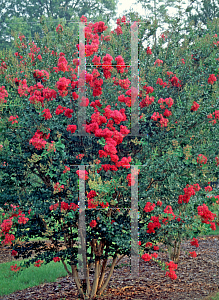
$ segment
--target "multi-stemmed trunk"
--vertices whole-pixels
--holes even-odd
[[[110,268],[110,271],[105,280],[104,281],[104,277],[107,267],[107,260],[109,259],[103,259],[101,265],[101,259],[100,261],[99,257],[95,257],[94,277],[93,278],[92,287],[89,277],[90,269],[91,265],[86,264],[86,278],[84,279],[80,279],[76,265],[71,265],[72,272],[70,272],[65,263],[63,259],[62,260],[64,267],[67,272],[74,280],[76,284],[79,294],[82,299],[94,299],[97,295],[101,295],[108,285],[109,281],[112,276],[114,269],[117,264],[124,256],[123,254],[118,260],[117,255],[116,253],[113,258],[113,261]]]

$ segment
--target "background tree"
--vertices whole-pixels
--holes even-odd
[[[190,2],[188,6],[185,11],[187,19],[190,23],[192,20],[195,28],[198,24],[201,21],[202,25],[207,25],[208,20],[209,21],[213,21],[214,18],[218,18],[219,16],[219,1],[217,0],[190,0]]]
[[[38,1],[30,0],[32,1],[27,0],[23,1],[19,0],[14,0],[8,1],[4,0],[0,0],[0,5],[1,9],[0,16],[0,49],[2,49],[11,46],[11,29],[13,32],[16,28],[16,32],[22,32],[26,37],[34,39],[35,33],[43,34],[39,22],[42,16],[49,17],[48,26],[52,23],[55,27],[60,23],[60,19],[64,20],[79,21],[79,19],[82,15],[86,15],[91,21],[95,19],[96,21],[103,20],[107,22],[114,17],[118,0],[91,0],[81,1],[75,0],[71,1],[67,0],[64,2],[60,0],[45,1],[37,0]],[[57,20],[57,22],[53,21]]]

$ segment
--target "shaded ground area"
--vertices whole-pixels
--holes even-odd
[[[183,243],[180,259],[176,273],[178,277],[174,282],[169,277],[165,277],[165,272],[154,262],[145,262],[140,259],[139,272],[139,278],[135,279],[130,278],[130,267],[124,266],[116,270],[111,279],[108,287],[103,296],[96,299],[104,300],[124,299],[165,300],[188,300],[203,299],[211,293],[219,290],[219,236],[212,236],[208,237],[198,237],[200,247],[196,249],[197,258],[190,258],[187,251],[192,251],[189,242]],[[46,299],[53,300],[60,299],[71,300],[79,299],[74,282],[68,275],[66,277],[57,279],[56,283],[46,283],[36,287],[32,287],[9,295],[1,298],[0,299],[5,300],[14,299],[18,300],[31,299]],[[0,262],[5,262],[11,260],[9,249],[1,249],[0,254]],[[124,264],[129,263],[129,257],[124,257],[119,264]],[[166,254],[162,253],[157,257],[164,261],[167,261]]]

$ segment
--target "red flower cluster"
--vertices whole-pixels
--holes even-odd
[[[193,238],[190,242],[191,245],[197,247],[195,248],[199,247],[198,240],[195,238]]]
[[[21,214],[20,210],[19,212],[19,216],[20,216],[18,219],[18,223],[21,224],[26,224],[28,222],[29,218],[25,217],[25,214]]]
[[[191,111],[197,111],[200,106],[197,102],[194,101],[192,107],[191,106]]]
[[[38,70],[38,69],[33,72],[33,77],[36,79],[40,79],[43,81],[41,82],[46,82],[49,78],[49,73],[47,71],[43,70]]]
[[[5,233],[7,234],[5,234],[5,238],[1,243],[4,245],[9,245],[7,244],[11,245],[12,244],[12,240],[15,240],[15,236],[12,234]]]
[[[61,202],[61,206],[60,211],[64,211],[71,210],[75,211],[77,210],[79,206],[74,203],[71,203],[69,204],[65,202]],[[56,210],[59,206],[59,203],[57,203],[55,204],[50,206],[49,208],[52,212],[52,210]]]
[[[173,87],[181,87],[181,80],[180,80],[175,76],[174,76],[168,81],[170,81]]]
[[[203,205],[202,206],[198,206],[197,211],[198,209],[198,214],[201,218],[202,219],[202,223],[211,224],[211,229],[214,230],[216,229],[215,224],[215,223],[211,222],[216,218],[216,214],[213,213],[209,210],[207,205],[203,203]]]
[[[18,117],[17,115],[15,116],[10,116],[8,120],[9,121],[13,122],[12,123],[12,124],[17,123],[18,123],[18,119],[17,121]]]
[[[148,46],[146,51],[148,55],[152,55],[152,52],[150,47]]]
[[[70,167],[66,166],[65,167],[65,171],[64,169],[63,173],[66,173],[70,171]]]
[[[80,154],[76,156],[76,158],[81,160],[84,156],[84,154]]]
[[[117,28],[115,30],[116,34],[119,35],[123,34],[123,33],[122,29],[120,25],[117,25]]]
[[[48,143],[44,140],[47,139],[48,139],[50,135],[50,133],[47,134],[47,135],[42,132],[39,130],[37,130],[33,137],[30,139],[29,144],[32,144],[36,149],[41,150],[43,148],[45,148],[45,145]]]
[[[159,67],[163,62],[163,60],[158,59],[154,62],[154,66],[157,64]]]
[[[48,120],[52,118],[52,116],[49,109],[45,109],[41,112],[43,113],[43,118],[44,116],[45,120]]]
[[[178,203],[181,204],[184,202],[184,203],[188,203],[191,197],[192,196],[196,194],[194,193],[200,189],[200,186],[197,184],[191,185],[191,186],[187,184],[186,186],[187,187],[183,189],[184,191],[184,195],[179,195],[178,199]]]
[[[143,210],[146,212],[150,212],[154,210],[155,206],[156,206],[154,202],[153,205],[151,202],[147,202]]]
[[[203,154],[199,154],[197,158],[197,163],[202,164],[202,163],[206,164],[207,162],[207,156],[206,158]]]
[[[152,116],[151,115],[151,119],[154,119],[152,120],[157,121],[160,117],[160,121],[161,127],[167,127],[168,121],[169,123],[169,120],[164,118],[163,115],[158,113],[159,112],[154,112]],[[173,114],[170,112],[168,113],[166,112],[167,115],[170,115],[170,113]]]
[[[12,250],[11,256],[17,256],[18,254],[18,252],[14,250]]]
[[[96,191],[92,190],[87,194],[87,198],[90,199],[91,199],[97,196],[97,195]]]
[[[21,268],[22,267],[17,267],[17,264],[16,264],[13,266],[14,265],[10,266],[11,271],[18,272]]]
[[[0,89],[0,103],[7,103],[7,100],[4,99],[7,97],[8,97],[8,93],[5,89],[5,86],[1,86]]]
[[[152,256],[147,253],[144,254],[140,257],[146,262],[151,260],[152,258]]]
[[[68,90],[67,89],[69,85],[71,82],[71,80],[64,77],[61,78],[60,77],[58,82],[56,82],[56,86],[58,90],[60,96],[64,97],[65,96],[68,94]]]
[[[208,83],[212,85],[215,84],[213,83],[217,81],[217,80],[216,76],[214,74],[210,74],[208,79]]]
[[[146,97],[142,99],[142,100],[139,104],[139,105],[141,108],[146,107],[147,107],[153,103],[155,98],[152,96],[153,97],[149,97],[147,94]]]
[[[75,132],[77,128],[77,126],[75,125],[68,125],[67,127],[67,131],[70,131],[72,134],[75,133]]]
[[[212,191],[212,187],[211,186],[207,186],[206,188],[205,186],[205,191],[208,192]]]
[[[160,104],[160,108],[162,109],[166,109],[165,108],[164,102],[165,103],[167,104],[168,108],[171,108],[174,103],[174,100],[170,97],[168,98],[164,98],[166,99],[161,98],[158,100],[158,104]]]
[[[58,33],[61,33],[63,30],[63,26],[60,24],[59,24],[56,29],[57,34]]]
[[[173,280],[177,279],[177,275],[176,275],[175,271],[177,268],[178,267],[177,264],[176,264],[172,261],[171,260],[168,264],[166,261],[166,267],[170,268],[169,269],[169,273],[168,270],[165,275],[166,276],[168,276]]]
[[[36,261],[34,265],[36,267],[41,267],[41,265],[44,261],[39,259],[39,260]]]
[[[64,72],[69,71],[68,64],[68,63],[65,57],[63,56],[65,55],[61,55],[59,58],[58,63],[58,71],[60,71]]]
[[[61,185],[61,187],[58,181],[55,185],[54,183],[54,191],[55,193],[63,191],[61,190],[64,189],[64,185]]]
[[[155,230],[153,229],[160,228],[161,226],[161,225],[159,221],[159,217],[153,216],[152,216],[150,220],[151,221],[153,222],[149,222],[147,226],[148,230],[147,231],[147,233],[151,234],[149,233],[155,233]]]
[[[10,219],[7,219],[3,220],[3,221],[1,225],[0,225],[2,232],[6,233],[10,233],[8,232],[10,231],[13,224],[12,220]]]
[[[67,108],[65,108],[65,110],[64,115],[69,118],[72,118],[73,109]]]
[[[120,25],[120,22],[123,22],[121,23],[126,24],[126,17],[124,16],[120,19],[122,20],[118,19],[117,18],[117,23],[116,21],[117,25]]]
[[[163,203],[161,202],[163,201],[159,200],[157,202],[157,206],[160,206],[161,207]]]
[[[90,225],[91,229],[92,228],[96,227],[97,223],[96,220],[92,220],[89,225]]]
[[[219,110],[216,111],[212,113],[214,114],[212,114],[210,114],[206,117],[212,119],[213,117],[213,115],[214,115],[214,119],[208,122],[212,123],[210,122],[212,122],[213,125],[216,124],[217,121],[215,120],[219,120]]]
[[[151,248],[152,247],[152,243],[151,242],[147,242],[145,246],[147,248]]]
[[[164,213],[170,214],[173,216],[174,220],[176,216],[173,211],[171,206],[169,205],[168,204],[164,210]]]
[[[53,260],[55,263],[60,261],[62,259],[59,257],[54,257]]]
[[[116,66],[118,74],[120,71],[120,73],[124,73],[125,67],[125,63],[123,57],[120,55],[116,57],[115,60],[117,62],[117,66]]]

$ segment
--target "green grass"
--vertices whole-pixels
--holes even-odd
[[[65,277],[67,274],[63,266],[62,262],[51,262],[46,265],[42,264],[39,268],[32,265],[28,268],[21,272],[18,276],[15,272],[11,271],[10,266],[17,264],[18,267],[21,262],[16,260],[10,262],[1,264],[0,273],[0,297],[10,294],[19,290],[21,290],[48,282],[55,282],[57,278],[61,277]]]

